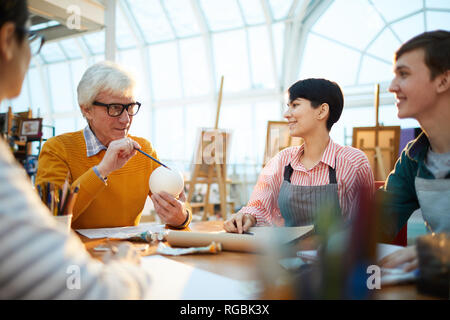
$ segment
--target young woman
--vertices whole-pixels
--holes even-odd
[[[304,145],[286,148],[269,161],[261,173],[248,204],[224,223],[224,229],[229,232],[244,232],[254,225],[300,226],[314,223],[317,214],[323,206],[331,206],[337,213],[345,218],[350,218],[355,207],[359,188],[374,188],[374,177],[367,158],[362,151],[348,146],[342,147],[330,139],[329,133],[333,125],[340,118],[343,107],[343,94],[336,83],[323,79],[307,79],[296,82],[288,90],[289,102],[284,117],[287,119],[291,136],[304,138]]]

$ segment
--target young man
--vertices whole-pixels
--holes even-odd
[[[384,187],[379,193],[385,200],[382,219],[384,239],[393,238],[408,220],[410,216],[416,209],[420,208],[429,231],[434,233],[443,232],[450,232],[450,32],[440,30],[421,34],[404,43],[395,54],[394,77],[388,90],[396,95],[399,118],[413,118],[418,121],[423,131],[419,137],[407,145],[396,164],[394,170],[389,176]],[[411,270],[417,267],[417,255],[415,246],[410,246],[383,259],[380,264],[386,267],[393,267],[406,263],[405,270]]]

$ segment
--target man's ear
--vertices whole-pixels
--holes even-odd
[[[92,108],[84,105],[80,105],[80,108],[83,115],[86,119],[87,120],[89,121],[92,117],[91,112],[92,112]]]
[[[450,70],[448,70],[441,74],[442,75],[437,76],[437,92],[440,93],[446,92],[450,87]]]
[[[318,119],[323,120],[321,119],[326,119],[329,113],[329,105],[326,103],[322,103],[318,108]]]
[[[11,22],[5,22],[0,29],[0,57],[6,61],[8,61],[12,59],[14,55],[14,46],[17,45],[16,40],[15,29],[15,24]]]

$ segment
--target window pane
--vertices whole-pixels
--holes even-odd
[[[92,53],[96,55],[99,54],[104,54],[105,48],[105,31],[104,31],[93,33],[83,36],[84,42],[90,51]]]
[[[254,88],[274,88],[275,86],[274,72],[269,41],[267,31],[266,25],[259,27],[248,28],[250,51],[250,56],[252,76],[252,80]]]
[[[282,67],[283,63],[284,47],[285,43],[284,42],[284,36],[285,24],[280,22],[281,23],[276,23],[272,25],[273,38],[275,49],[276,63],[276,67],[279,79],[281,79]]]
[[[172,42],[172,43],[151,46],[149,49],[151,67],[152,82],[154,98],[156,100],[172,99],[181,98],[181,92],[180,75],[178,63],[178,57],[176,44]]]
[[[128,0],[131,9],[138,23],[147,42],[151,43],[174,39],[174,35],[166,16],[160,4],[160,0]]]
[[[59,42],[62,47],[63,47],[64,51],[69,58],[71,59],[75,59],[82,58],[82,56],[79,48],[75,42],[75,40],[73,39],[65,39],[67,40],[62,40]],[[46,46],[45,44],[44,47]]]
[[[246,90],[250,88],[250,83],[248,66],[249,64],[247,48],[247,43],[244,30],[239,30],[235,31],[213,34],[213,40],[214,56],[216,64],[216,78],[220,79],[221,75],[224,75],[224,90],[231,92]]]
[[[116,43],[118,48],[127,48],[131,47],[136,46],[135,36],[133,35],[129,25],[126,20],[125,16],[123,14],[122,10],[118,7],[116,11]]]
[[[186,148],[185,161],[192,163],[194,155],[197,151],[196,149],[198,146],[200,134],[202,128],[213,128],[215,119],[213,119],[213,110],[215,115],[215,111],[209,103],[199,103],[195,104],[191,104],[186,106],[186,111],[185,126],[186,124],[185,138]]]
[[[393,76],[392,71],[392,64],[385,63],[368,56],[365,56],[363,59],[358,83],[362,84],[373,83],[378,83],[384,81],[391,81]]]
[[[424,22],[423,13],[421,13],[400,21],[391,26],[401,39],[403,43],[404,42],[421,33],[424,32]]]
[[[235,163],[251,163],[256,161],[255,156],[253,134],[252,126],[248,124],[252,123],[252,105],[243,103],[241,104],[235,103],[233,104],[224,104],[221,110],[220,128],[230,130],[231,134],[229,161],[230,164]]]
[[[176,33],[178,37],[183,37],[195,35],[200,33],[200,31],[197,20],[193,12],[191,4],[189,0],[165,0],[161,3],[163,3],[167,11],[170,21],[174,27]]]
[[[404,16],[412,13],[423,8],[423,0],[394,0],[396,1],[388,0],[374,0],[372,1],[375,6],[381,13],[388,23],[389,22],[398,19]]]
[[[53,64],[48,66],[48,74],[50,86],[51,98],[54,113],[58,113],[68,111],[74,111],[73,98],[73,94],[72,89],[70,85],[70,76],[67,63],[59,63],[57,64]]]
[[[243,26],[243,22],[241,14],[238,6],[236,0],[230,0],[226,1],[220,0],[200,0],[200,4],[205,14],[206,19],[211,30],[214,31],[224,30]]]
[[[72,118],[59,118],[54,121],[55,131],[55,135],[59,135],[64,133],[71,132],[75,131],[77,126],[77,120],[78,119],[70,117]]]
[[[394,53],[399,47],[401,44],[397,38],[395,37],[390,29],[386,28],[383,32],[371,45],[368,49],[368,52],[376,56],[388,61],[392,61]]]
[[[266,141],[267,129],[267,121],[280,121],[285,120],[281,114],[281,102],[276,100],[261,102],[254,104],[254,112],[253,117],[255,122],[253,132],[255,144],[255,162],[259,164],[263,164]]]
[[[26,111],[31,108],[32,108],[29,97],[28,92],[28,82],[29,78],[28,74],[27,74],[23,82],[22,88],[20,93],[19,96],[11,100],[10,99],[10,104],[15,112],[19,112]],[[37,115],[35,114],[33,109],[33,115]]]
[[[144,98],[143,95],[148,96],[148,89],[146,88],[146,84],[145,79],[146,73],[143,67],[141,62],[142,60],[141,55],[138,49],[130,49],[126,50],[120,52],[118,56],[118,62],[135,77],[136,83],[135,93],[136,95],[136,99],[141,102]]]
[[[241,7],[244,14],[244,17],[246,24],[251,25],[263,23],[265,22],[264,12],[263,11],[260,0],[239,0],[240,7]]]
[[[292,4],[292,0],[270,0],[270,5],[272,12],[273,17],[275,20],[279,20],[285,18],[287,15]]]
[[[164,161],[168,159],[173,160],[183,159],[185,154],[184,144],[183,115],[183,111],[181,106],[176,106],[172,107],[162,107],[154,108],[153,117],[153,124],[152,143],[160,159]]]
[[[56,42],[50,42],[52,43],[47,43],[43,46],[39,55],[43,58],[45,62],[50,63],[55,62],[59,62],[65,60],[66,58],[64,54],[59,47]]]
[[[443,8],[450,9],[450,2],[447,0],[426,0],[426,7],[429,8]]]
[[[301,66],[300,75],[299,79],[314,77],[324,78],[337,82],[340,86],[351,85],[355,83],[356,73],[358,69],[360,54],[354,51],[330,41],[321,38],[311,33],[308,37]]]
[[[374,36],[380,31],[384,24],[378,13],[375,10],[367,1],[355,0],[335,0],[332,4],[314,26],[312,30],[337,41],[342,42],[356,48],[363,50]],[[344,16],[345,18],[345,23],[342,22]]]
[[[38,68],[29,69],[28,74],[30,84],[30,88],[33,114],[36,115],[40,114],[41,115],[48,114],[50,110],[45,93],[46,91],[46,86],[43,82]]]
[[[427,17],[427,31],[430,31],[439,29],[446,30],[450,30],[450,12],[428,12],[426,13]]]
[[[202,38],[184,39],[180,41],[180,48],[182,69],[184,90],[185,96],[197,96],[206,95],[211,91],[211,86],[208,74],[208,69],[206,53]]]

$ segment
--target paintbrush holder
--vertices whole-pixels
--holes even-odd
[[[70,214],[66,215],[54,216],[53,217],[57,222],[57,223],[62,229],[68,233],[70,232],[72,220],[72,214]]]

